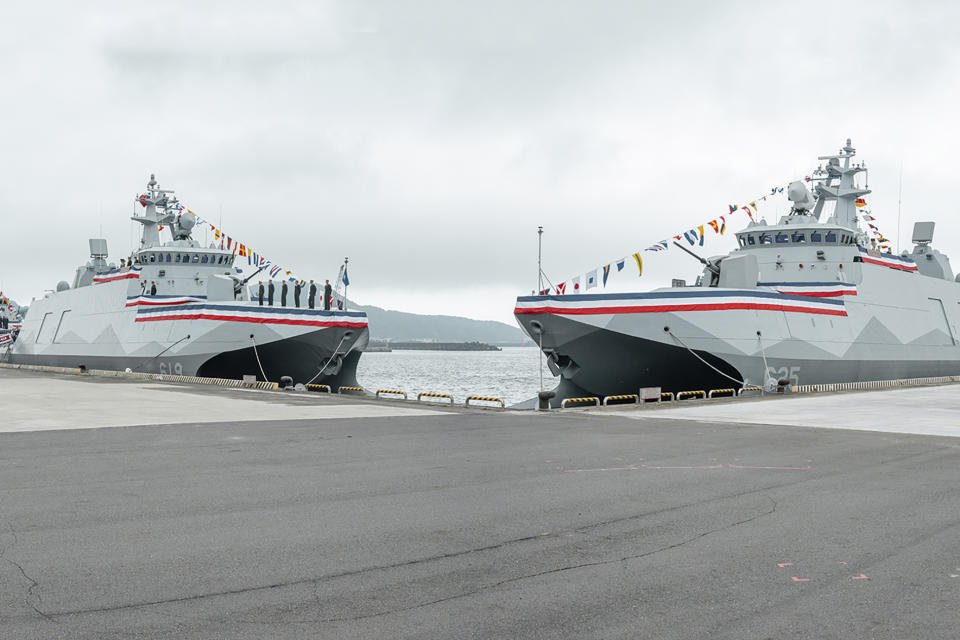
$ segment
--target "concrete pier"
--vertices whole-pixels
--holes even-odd
[[[616,409],[543,414],[419,406],[408,403],[42,374],[0,369],[0,638],[956,638],[960,632],[960,406],[956,386],[910,390],[917,397],[884,392],[688,405],[672,410]]]

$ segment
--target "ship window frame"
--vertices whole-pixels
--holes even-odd
[[[815,231],[811,232],[811,242],[816,243],[821,243],[823,240],[823,234],[820,232]]]

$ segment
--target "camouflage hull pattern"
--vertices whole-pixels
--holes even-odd
[[[765,384],[772,380],[788,380],[792,385],[960,375],[960,283],[876,264],[854,261],[858,248],[837,248],[833,263],[813,264],[822,271],[833,271],[833,280],[820,276],[813,282],[796,277],[789,283],[771,282],[792,270],[802,277],[810,251],[791,262],[786,254],[771,255],[760,271],[762,285],[752,289],[689,287],[638,294],[589,294],[558,296],[526,296],[518,298],[515,313],[518,323],[545,352],[551,369],[560,379],[552,406],[558,406],[562,398],[636,393],[640,387],[662,387],[664,391],[704,390]],[[804,300],[833,301],[833,305],[804,304]]]
[[[366,313],[266,307],[250,302],[230,302],[176,301],[171,305],[129,304],[129,300],[171,302],[161,296],[130,296],[131,288],[124,280],[59,292],[34,302],[16,342],[6,356],[12,363],[121,370],[179,375],[236,378],[251,375],[277,382],[281,376],[291,376],[295,382],[325,384],[332,386],[358,386],[355,369],[369,338]]]

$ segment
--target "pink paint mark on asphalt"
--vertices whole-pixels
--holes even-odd
[[[809,579],[804,579],[793,576],[792,579],[795,582],[806,582],[811,580]]]
[[[658,470],[702,470],[723,468],[723,464],[716,464],[718,465],[700,466],[658,466],[642,465],[642,468]]]
[[[868,576],[864,575],[866,574],[862,574],[859,576],[855,576],[851,577],[851,579],[856,580],[868,579]]]
[[[788,566],[792,566],[793,563],[789,563],[789,562],[787,563],[778,563],[778,565],[777,566],[781,568]]]
[[[849,563],[842,561],[838,561],[839,564],[843,565],[847,565]]]

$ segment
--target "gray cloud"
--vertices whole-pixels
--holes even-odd
[[[18,241],[0,257],[0,287],[26,299],[70,274],[101,225],[116,256],[129,249],[131,199],[153,171],[193,209],[230,232],[304,275],[331,276],[344,255],[351,255],[356,294],[371,304],[404,290],[411,309],[441,310],[457,297],[456,312],[509,319],[512,292],[530,291],[535,271],[536,224],[547,226],[547,269],[556,279],[565,279],[726,212],[726,206],[811,171],[816,155],[833,151],[850,135],[871,167],[872,205],[884,231],[895,227],[897,182],[904,163],[904,222],[934,215],[942,248],[956,248],[960,224],[943,211],[943,186],[953,183],[952,155],[960,137],[952,124],[960,103],[955,78],[959,52],[953,32],[960,9],[950,3],[845,3],[821,12],[775,3],[497,2],[471,5],[438,2],[164,3],[141,8],[110,4],[11,7],[9,37],[0,42],[0,67],[7,96],[0,104],[0,219]],[[682,255],[651,259],[648,276],[623,286],[648,287],[695,270]],[[461,295],[474,287],[498,298]]]

